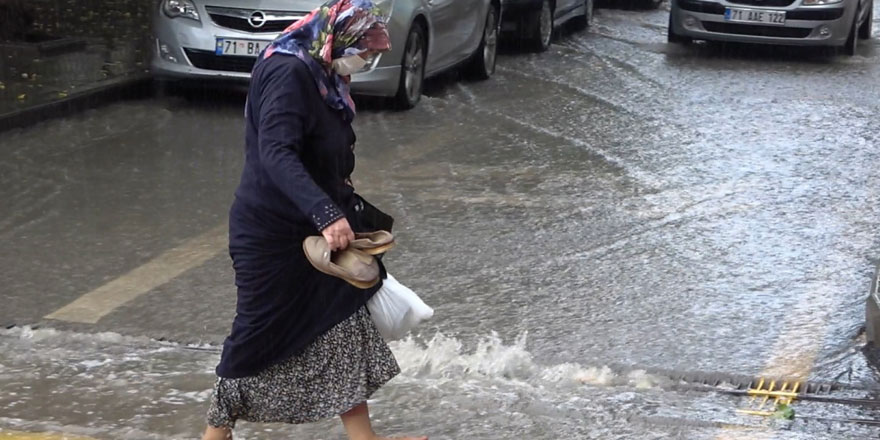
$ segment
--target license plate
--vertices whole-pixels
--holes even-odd
[[[218,38],[215,51],[216,55],[235,56],[246,56],[255,57],[271,42],[267,41]]]
[[[782,11],[774,11],[749,9],[727,8],[725,14],[725,20],[731,22],[750,23],[785,26],[786,18],[786,12]]]

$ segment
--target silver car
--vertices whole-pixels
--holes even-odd
[[[672,0],[668,31],[668,41],[675,43],[686,43],[696,39],[736,42],[810,46],[828,46],[841,47],[847,55],[856,55],[859,39],[869,39],[872,33],[873,0]]]
[[[448,69],[466,64],[471,75],[479,79],[487,79],[494,73],[501,11],[500,0],[377,0],[376,4],[392,14],[388,26],[392,42],[392,50],[375,58],[359,73],[353,75],[352,90],[358,94],[393,98],[399,107],[412,108],[420,99],[424,79]],[[161,0],[155,9],[153,30],[155,41],[155,53],[151,65],[153,74],[160,79],[248,79],[257,55],[270,42],[289,25],[324,2],[320,0]]]

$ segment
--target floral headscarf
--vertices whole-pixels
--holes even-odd
[[[264,50],[262,58],[266,59],[277,53],[296,56],[305,62],[309,67],[319,90],[326,103],[332,108],[344,111],[347,120],[351,121],[355,115],[356,109],[350,94],[349,79],[336,74],[331,67],[333,60],[344,56],[357,55],[369,50],[380,51],[391,50],[390,41],[386,27],[387,17],[369,0],[331,0],[314,10],[308,15],[290,26]]]

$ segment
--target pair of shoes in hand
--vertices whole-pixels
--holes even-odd
[[[325,274],[340,278],[361,289],[367,289],[374,286],[379,282],[380,272],[379,266],[374,256],[384,253],[391,249],[395,244],[393,235],[385,230],[368,233],[355,233],[355,240],[351,241],[346,249],[334,252],[330,251],[329,245],[322,236],[311,236],[306,238],[303,243],[303,249],[308,260],[315,268]]]

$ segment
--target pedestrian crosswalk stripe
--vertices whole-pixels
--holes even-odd
[[[226,249],[228,241],[227,234],[227,225],[224,223],[165,252],[145,264],[110,282],[80,297],[71,303],[44,317],[48,319],[93,324],[117,308],[147,292],[168,282],[189,270],[199,266]]]

